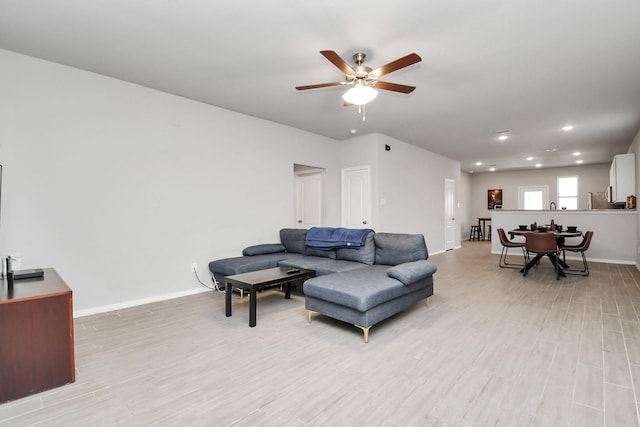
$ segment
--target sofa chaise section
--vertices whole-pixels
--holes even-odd
[[[327,275],[307,280],[304,285],[305,299],[305,307],[308,311],[309,323],[314,312],[352,324],[364,332],[364,341],[368,342],[369,330],[373,325],[398,313],[421,300],[425,300],[428,306],[428,298],[433,295],[433,275],[436,271],[436,266],[427,260],[428,252],[422,235],[397,234],[392,233],[376,233],[374,237],[376,248],[376,264],[367,268]]]

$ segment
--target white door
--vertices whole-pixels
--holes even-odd
[[[445,179],[444,187],[445,205],[445,210],[444,214],[445,220],[445,250],[452,250],[455,246],[455,180]]]
[[[518,186],[518,210],[541,210],[545,209],[549,206],[548,193],[549,191],[548,186]]]
[[[297,228],[308,228],[316,226],[322,226],[324,221],[323,188],[323,171],[313,171],[311,172],[300,172],[296,173],[296,224]]]
[[[371,200],[370,177],[370,166],[359,166],[361,167],[347,168],[342,169],[342,226],[348,228],[373,228],[371,221]]]

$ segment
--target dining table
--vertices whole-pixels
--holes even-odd
[[[578,230],[574,231],[535,231],[518,229],[508,230],[511,240],[515,236],[526,236],[527,233],[538,233],[540,232],[553,233],[556,237],[560,247],[561,246],[565,238],[578,237],[582,236],[582,232]],[[555,264],[558,263],[559,269],[559,274],[564,277],[567,275],[562,270],[566,268],[570,268],[571,267],[558,257],[551,255],[547,255],[555,268]],[[524,272],[529,270],[543,258],[544,254],[536,254],[536,256],[528,262],[521,272]]]

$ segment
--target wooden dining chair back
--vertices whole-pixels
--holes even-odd
[[[511,240],[507,238],[506,234],[503,228],[499,228],[495,231],[497,231],[500,241],[502,245],[502,250],[501,255],[499,261],[499,268],[515,268],[520,269],[524,268],[526,259],[525,248],[524,249],[525,243],[523,242],[516,242]],[[510,248],[519,248],[522,250],[523,260],[523,264],[508,263],[507,260],[508,249]]]
[[[560,269],[558,260],[560,252],[555,234],[548,232],[529,232],[525,234],[525,246],[527,261],[527,265],[529,265],[530,261],[529,253],[534,253],[542,256],[546,255],[550,257],[554,265],[557,279],[559,279],[560,273]],[[526,265],[524,273],[525,277],[528,272]]]
[[[566,273],[580,275],[589,276],[589,271],[588,264],[586,258],[585,253],[589,248],[593,235],[593,231],[587,231],[584,235],[582,242],[576,245],[567,245],[563,244],[560,248],[563,255],[563,259],[566,263],[566,251],[574,252],[581,254],[583,263],[583,269],[578,269],[568,268],[564,270]]]

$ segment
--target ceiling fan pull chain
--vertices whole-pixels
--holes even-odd
[[[365,121],[366,119],[366,114],[365,112],[366,104],[359,104],[358,107],[358,114],[361,114],[362,116],[362,120]]]

